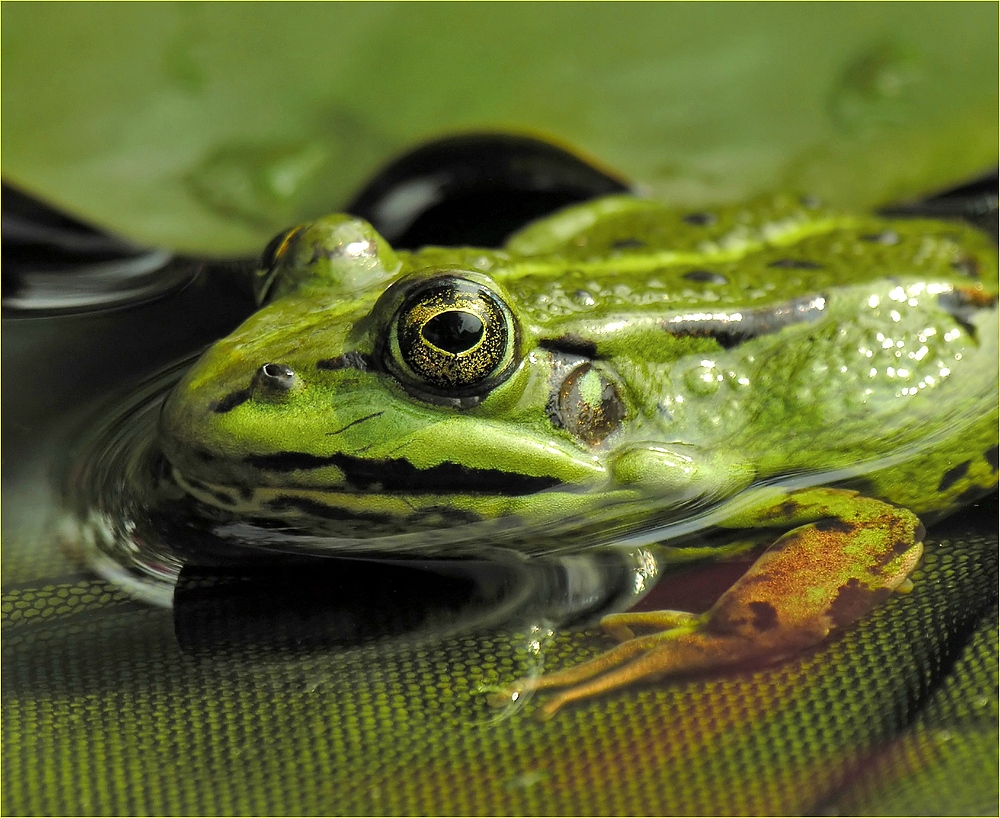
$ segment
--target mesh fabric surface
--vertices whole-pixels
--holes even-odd
[[[996,814],[998,807],[997,551],[995,499],[933,531],[912,594],[899,595],[837,640],[810,654],[771,668],[640,686],[567,708],[546,724],[530,718],[535,703],[507,711],[490,710],[484,689],[527,671],[532,633],[494,629],[436,635],[425,627],[371,640],[322,647],[249,641],[181,647],[170,611],[143,606],[86,573],[55,575],[20,583],[8,573],[3,603],[3,810],[7,815],[58,814]],[[578,662],[610,646],[608,638],[593,630],[559,630],[543,652],[546,670]],[[35,555],[51,567],[53,555]]]

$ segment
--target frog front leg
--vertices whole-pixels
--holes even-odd
[[[544,703],[537,715],[546,720],[566,703],[603,693],[635,682],[686,673],[709,671],[748,662],[779,661],[811,647],[861,618],[897,590],[909,589],[908,577],[921,556],[924,528],[916,516],[907,510],[845,490],[818,488],[778,494],[771,490],[724,521],[724,527],[745,528],[796,526],[774,542],[704,615],[673,611],[614,614],[602,619],[604,629],[622,641],[618,646],[587,662],[559,672],[515,681],[494,698],[494,704],[505,703],[528,691],[549,688],[566,688]],[[651,629],[655,632],[636,636],[633,629]]]

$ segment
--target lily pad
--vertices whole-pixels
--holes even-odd
[[[341,206],[384,161],[424,140],[453,132],[508,130],[546,135],[609,164],[656,195],[692,205],[739,199],[776,187],[809,190],[842,205],[868,207],[959,181],[997,163],[997,6],[984,3],[734,4],[5,4],[2,40],[4,179],[52,203],[139,242],[198,253],[224,255],[252,252],[287,223]]]

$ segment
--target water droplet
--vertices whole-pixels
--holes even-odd
[[[694,394],[703,396],[715,393],[719,388],[723,380],[723,375],[713,361],[703,361],[700,365],[688,370],[684,377],[685,384]]]
[[[218,146],[188,173],[185,181],[193,196],[204,206],[227,219],[236,219],[267,236],[296,222],[330,213],[343,205],[352,186],[358,183],[349,169],[373,168],[388,149],[383,138],[365,123],[342,111],[326,111],[308,123],[298,125],[299,131],[275,142],[234,142]]]
[[[230,218],[235,217],[255,227],[269,229],[298,220],[298,205],[304,190],[327,163],[329,156],[323,145],[313,142],[298,145],[290,144],[278,146],[250,145],[232,145],[221,148],[196,167],[186,180],[197,199],[210,209]]]
[[[912,115],[919,86],[923,80],[923,74],[917,58],[910,52],[893,43],[884,43],[863,52],[846,65],[834,87],[828,105],[830,115],[835,127],[844,132],[856,134],[889,126],[904,124]]]

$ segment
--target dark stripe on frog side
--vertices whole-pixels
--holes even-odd
[[[348,520],[353,521],[361,518],[373,522],[385,522],[394,519],[389,515],[373,512],[362,512],[350,511],[327,505],[313,499],[290,496],[284,496],[265,501],[260,505],[272,512],[285,513],[292,511],[298,511],[305,514],[330,520]]]
[[[185,479],[188,484],[195,489],[213,497],[219,505],[234,506],[237,501],[233,493],[213,486],[197,479],[186,477]]]
[[[252,391],[249,387],[237,390],[230,393],[221,399],[211,404],[210,409],[216,413],[226,413],[245,402],[251,397]]]
[[[551,351],[580,356],[592,360],[597,357],[597,343],[576,334],[567,334],[556,338],[538,340],[538,346]]]
[[[322,456],[301,452],[281,452],[273,454],[248,456],[243,462],[253,467],[276,472],[317,469],[327,466],[335,466],[343,472],[348,485],[357,490],[369,491],[375,488],[384,492],[408,492],[417,494],[446,492],[483,493],[510,496],[530,494],[560,485],[561,481],[551,477],[537,477],[487,469],[476,469],[453,463],[447,463],[421,470],[404,459],[380,460],[368,460],[341,454]]]
[[[708,337],[714,339],[725,349],[730,349],[752,339],[779,331],[787,326],[818,319],[823,315],[826,305],[826,295],[816,294],[788,300],[776,306],[732,313],[723,317],[701,313],[685,316],[675,316],[662,322],[661,327],[670,334],[680,337]]]
[[[429,522],[457,524],[478,522],[484,518],[469,512],[437,506],[426,509],[416,510],[402,517],[386,513],[343,509],[314,499],[285,495],[265,502],[261,505],[271,512],[284,513],[295,511],[326,520],[356,522],[362,520],[374,524],[417,524],[421,522]]]

